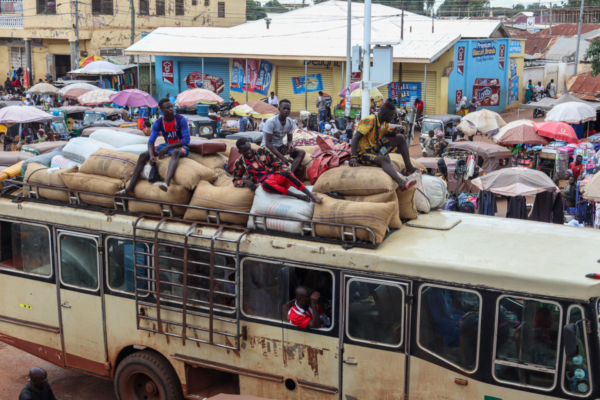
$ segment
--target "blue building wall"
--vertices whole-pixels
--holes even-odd
[[[156,87],[159,99],[164,97],[168,94],[171,96],[176,96],[183,91],[188,89],[187,85],[184,80],[190,72],[196,72],[201,73],[202,69],[202,59],[198,57],[186,57],[156,56],[156,66],[155,70],[157,86]],[[204,58],[204,73],[207,74],[217,76],[223,79],[223,91],[217,94],[226,101],[229,101],[230,74],[229,73],[229,58]],[[173,83],[167,82],[163,75],[163,61],[172,61],[173,75]]]
[[[462,96],[466,96],[469,102],[474,96],[474,86],[478,80],[482,84],[477,91],[478,95],[487,96],[491,94],[492,98],[488,99],[486,103],[491,100],[498,105],[481,105],[480,108],[485,108],[497,112],[505,111],[507,104],[507,98],[509,86],[508,76],[510,67],[509,52],[510,39],[477,39],[473,40],[461,40],[455,44],[454,67],[448,82],[448,113],[456,113],[458,91],[462,91]],[[461,49],[464,49],[464,63],[461,67],[459,60]],[[491,83],[497,85],[486,86]],[[503,57],[500,56],[503,49]],[[500,49],[503,44],[504,48]]]

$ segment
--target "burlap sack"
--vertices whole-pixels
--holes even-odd
[[[313,220],[316,221],[332,223],[343,223],[351,225],[363,226],[372,230],[375,235],[377,245],[382,242],[391,218],[397,205],[393,202],[385,203],[375,203],[355,202],[343,200],[337,200],[325,195],[317,194],[317,196],[323,197],[323,201],[315,205]],[[316,232],[317,236],[331,238],[336,238],[341,239],[341,227],[316,224]],[[359,239],[372,242],[372,235],[363,229],[357,229],[357,236]],[[353,232],[348,227],[346,232]]]
[[[210,169],[215,170],[219,168],[223,169],[226,164],[227,166],[228,159],[219,153],[207,155],[201,155],[196,153],[190,152],[188,158],[195,161],[200,164]]]
[[[401,219],[416,219],[418,216],[418,211],[416,207],[415,198],[416,186],[406,191],[397,190],[396,193],[398,199],[399,213]]]
[[[81,173],[106,176],[111,178],[120,179],[124,181],[128,180],[130,178],[139,156],[130,153],[107,149],[99,149],[87,158],[80,169]]]
[[[415,201],[415,205],[418,212],[425,213],[429,213],[431,209],[430,201],[427,196],[422,177],[424,177],[420,171],[416,171],[405,178],[409,180],[413,180],[417,181],[415,195],[414,194]]]
[[[216,187],[205,181],[201,181],[195,191],[189,205],[208,208],[249,213],[252,207],[254,196],[254,192],[247,188],[225,187]],[[248,216],[220,212],[220,221],[233,224],[246,225],[248,221]],[[190,220],[207,221],[207,211],[202,210],[188,209],[183,219]],[[210,213],[214,216],[214,211]]]
[[[326,193],[331,191],[339,193],[343,195],[363,196],[396,191],[398,185],[380,167],[369,167],[363,166],[357,167],[341,166],[329,170],[322,174],[318,179],[313,188],[313,192]]]
[[[401,155],[396,153],[390,153],[389,156],[393,165],[394,165],[395,169],[403,174],[405,174],[406,173],[405,168],[405,164],[403,159]],[[426,168],[419,162],[413,158],[410,158],[412,166],[419,169],[426,170]]]
[[[193,190],[197,186],[200,181],[204,181],[213,182],[217,177],[216,173],[212,170],[188,158],[180,158],[177,168],[174,175],[174,183],[184,187],[189,190]],[[169,165],[172,157],[166,157],[161,160],[157,159],[160,176],[166,179]]]
[[[227,147],[228,148],[224,151],[219,153],[219,154],[223,155],[228,158],[229,158],[230,152],[232,147],[236,147],[236,140],[230,139],[210,139],[218,142],[225,143]],[[252,148],[257,149],[261,147],[253,143],[250,143]]]
[[[399,216],[399,212],[397,196],[395,192],[388,192],[374,195],[366,196],[344,196],[345,200],[357,202],[376,203],[386,203],[393,202],[396,206],[395,210],[393,213],[389,223],[389,227],[394,229],[398,229],[402,227],[402,223]]]
[[[86,174],[80,173],[63,173],[61,176],[65,184],[71,190],[77,190],[103,194],[110,195],[114,195],[120,190],[124,188],[124,184],[123,180],[97,175]],[[114,202],[112,197],[99,196],[84,194],[80,194],[80,198],[83,203],[94,206],[112,208],[114,207]]]
[[[218,177],[212,184],[216,187],[233,187],[233,178],[227,174],[225,170],[221,168],[214,169],[218,176]]]
[[[305,165],[309,163],[309,162],[314,159],[310,156],[314,153],[315,149],[319,146],[299,146],[295,148],[297,148],[305,151],[305,155],[303,159],[303,164]]]
[[[162,191],[159,187],[145,180],[140,180],[136,185],[134,189],[135,197],[138,199],[158,201],[169,203],[188,205],[191,198],[191,192],[181,186],[174,184],[170,184],[167,192]],[[134,212],[152,214],[161,214],[161,209],[160,205],[156,204],[135,201],[129,200],[128,205],[129,211]],[[173,206],[173,211],[176,216],[184,215],[186,211],[186,207],[177,207]]]
[[[66,169],[49,169],[49,168],[37,163],[29,163],[25,176],[24,182],[34,184],[54,187],[62,189],[68,189],[62,178],[63,173],[74,173],[78,171],[78,167],[76,166]],[[44,198],[57,201],[69,202],[68,192],[66,191],[55,190],[39,188],[39,195]],[[24,189],[29,190],[30,186],[25,186]]]

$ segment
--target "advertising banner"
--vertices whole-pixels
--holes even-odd
[[[232,73],[230,86],[230,90],[236,92],[243,93],[243,89],[245,81],[245,75],[246,59],[233,59],[232,69]]]
[[[498,79],[477,78],[473,86],[473,97],[477,99],[481,106],[495,106],[499,105],[500,93],[500,83]]]
[[[517,72],[517,63],[515,58],[510,58],[510,70],[511,74],[510,78],[512,79],[516,76]]]
[[[493,44],[494,43],[490,40],[486,41],[478,41],[476,47],[473,48],[472,53],[472,57],[478,62],[484,62],[493,60],[496,53],[496,49]]]
[[[458,47],[458,61],[457,65],[458,73],[464,75],[464,71],[465,51],[465,47],[461,47]]]
[[[510,80],[509,95],[508,105],[509,104],[511,104],[515,102],[518,102],[519,98],[519,77],[517,76]]]
[[[535,32],[535,17],[528,17],[527,19],[526,28],[528,32]]]
[[[254,92],[258,93],[264,96],[268,96],[269,92],[270,84],[272,80],[273,74],[274,65],[272,63],[265,60],[261,60],[260,67],[258,72],[258,76],[255,83]]]
[[[361,81],[362,77],[362,72],[351,72],[351,83],[352,83],[356,82]]]
[[[319,91],[323,90],[323,85],[322,74],[313,74],[306,77],[307,80],[306,85],[306,92],[312,92]],[[299,77],[292,77],[292,82],[294,94],[301,94],[305,93],[305,76],[301,76]]]
[[[501,44],[499,47],[499,68],[503,70],[504,70],[505,64],[505,49],[506,45],[505,44]]]
[[[457,90],[456,93],[455,99],[456,107],[457,112],[460,108],[460,104],[462,100],[463,95],[463,91],[461,90]]]
[[[509,51],[510,54],[519,53],[519,55],[522,51],[521,43],[520,40],[510,40]]]
[[[207,74],[204,74],[204,80],[201,72],[192,72],[184,79],[189,89],[202,88],[213,92],[219,94],[223,92],[224,88],[224,80],[220,77]]]
[[[398,105],[408,106],[413,104],[416,98],[422,98],[422,86],[421,82],[403,82],[400,87],[398,94]]]
[[[251,92],[255,92],[256,81],[257,81],[260,63],[260,59],[247,59],[247,69],[243,71],[245,79],[244,84],[244,90]],[[245,75],[247,73],[248,76]]]
[[[171,84],[174,84],[174,68],[173,61],[169,60],[163,60],[162,63],[162,70],[163,82]]]

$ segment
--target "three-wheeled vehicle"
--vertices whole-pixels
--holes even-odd
[[[57,116],[61,116],[64,120],[68,131],[73,133],[73,136],[78,136],[81,134],[85,111],[93,110],[91,107],[83,106],[63,106],[65,107],[54,108],[49,111],[52,115]]]
[[[52,133],[57,140],[68,140],[72,137],[78,136],[80,134],[74,132],[69,129],[66,121],[64,116],[60,115],[61,116],[54,116],[51,121],[44,126],[46,134]]]
[[[421,143],[430,130],[433,130],[436,136],[438,132],[444,132],[445,136],[444,137],[445,140],[450,143],[453,141],[452,136],[447,133],[446,129],[449,125],[453,125],[455,127],[460,123],[461,117],[457,115],[449,114],[439,114],[424,118],[422,122],[421,135]]]

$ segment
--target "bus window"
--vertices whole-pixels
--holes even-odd
[[[190,248],[188,249],[187,292],[188,306],[208,308],[210,304],[210,255],[208,251]],[[159,254],[160,282],[159,290],[165,299],[179,303],[183,301],[183,264],[184,252],[182,247],[159,245],[158,250]],[[216,310],[233,313],[236,307],[235,266],[235,261],[233,257],[225,256],[216,254],[214,258],[213,276],[215,293],[213,297],[213,305]]]
[[[134,293],[135,288],[133,242],[131,240],[127,240],[116,238],[109,238],[106,245],[108,258],[108,281],[110,289]],[[140,254],[136,256],[138,265],[148,265],[148,257]],[[145,278],[149,276],[147,268],[137,267],[137,276]],[[148,245],[143,243],[137,243],[137,251],[148,253],[149,249]],[[138,288],[148,290],[148,281],[138,280]],[[144,292],[139,292],[138,296],[144,296],[148,294]]]
[[[97,243],[93,238],[78,236],[73,236],[65,234],[59,234],[60,251],[61,281],[65,284],[94,290],[98,290],[98,254]]]
[[[1,222],[0,233],[0,268],[4,268],[41,276],[48,276],[52,275],[50,244],[50,236],[49,231],[46,227],[19,223]]]
[[[565,360],[563,375],[563,389],[568,393],[584,396],[591,392],[591,382],[590,371],[588,361],[588,351],[587,336],[585,332],[585,326],[583,322],[576,325],[578,342],[578,354],[571,358]],[[568,312],[568,317],[567,324],[576,323],[584,319],[583,307],[578,306],[572,306]]]
[[[322,318],[322,323],[329,318],[329,325],[331,324],[333,313],[333,275],[329,271],[311,268],[297,267],[276,263],[245,259],[242,268],[243,282],[242,298],[243,296],[242,310],[245,315],[288,323],[288,313],[295,300],[295,291],[298,286],[307,286],[311,292],[318,291],[320,295],[319,304],[327,318]],[[332,328],[323,324],[321,328],[330,329]]]
[[[401,345],[403,333],[403,321],[404,299],[403,290],[399,286],[352,279],[348,282],[347,291],[348,295],[347,312],[347,335],[353,340],[379,344],[396,347]]]
[[[419,345],[438,357],[450,363],[467,372],[474,372],[477,368],[478,357],[481,301],[479,294],[472,291],[425,285],[421,289],[420,298],[419,321],[419,331],[418,335]]]
[[[561,309],[559,304],[535,300],[511,297],[500,297],[498,304],[497,315],[494,376],[498,380],[503,382],[549,390],[555,386],[561,316]]]

